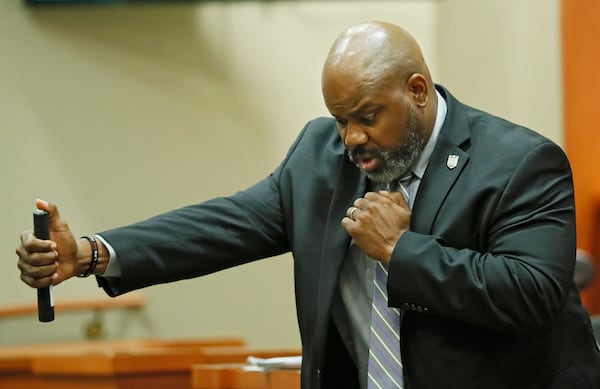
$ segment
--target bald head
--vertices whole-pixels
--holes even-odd
[[[417,73],[423,75],[431,87],[433,83],[419,46],[415,39],[405,30],[398,26],[384,22],[368,22],[351,26],[340,34],[334,43],[326,59],[323,70],[323,88],[326,83],[340,78],[365,88],[372,87],[377,88],[380,84],[388,85],[392,82],[406,82],[410,76]]]
[[[322,90],[326,106],[334,119],[342,141],[351,160],[375,182],[388,182],[401,176],[417,161],[431,134],[437,113],[437,98],[434,85],[418,44],[410,34],[400,27],[385,22],[370,22],[352,26],[343,32],[335,41],[324,64],[322,79]]]

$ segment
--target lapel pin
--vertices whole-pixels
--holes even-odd
[[[447,161],[447,167],[452,170],[453,169],[458,165],[459,156],[457,155],[449,155]]]

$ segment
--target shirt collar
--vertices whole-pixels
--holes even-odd
[[[413,165],[411,169],[414,175],[421,179],[423,176],[432,154],[447,113],[447,105],[444,99],[436,89],[437,101],[437,108],[436,117],[433,129],[428,141],[425,146],[417,162]]]

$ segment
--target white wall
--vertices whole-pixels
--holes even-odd
[[[560,10],[560,0],[439,0],[437,25],[439,29],[437,54],[440,59],[438,81],[449,87],[454,94],[465,102],[529,127],[549,137],[559,144],[563,145],[563,121]]]

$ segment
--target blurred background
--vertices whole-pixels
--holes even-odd
[[[561,39],[561,9],[559,0],[260,1],[158,2],[123,4],[29,6],[23,0],[0,1],[0,176],[2,180],[0,230],[0,308],[35,303],[35,292],[20,281],[14,252],[20,232],[31,227],[35,198],[55,202],[77,236],[148,218],[154,214],[241,190],[269,174],[278,164],[303,125],[314,117],[327,115],[320,92],[320,70],[327,51],[339,32],[352,23],[381,19],[404,26],[420,41],[434,78],[464,102],[532,128],[564,146],[563,87]],[[103,320],[103,338],[176,337],[241,335],[254,347],[298,346],[291,256],[284,255],[197,279],[149,288],[135,293],[147,303],[142,310],[110,310],[100,316],[90,311],[58,313],[54,323],[41,324],[34,314],[0,318],[0,344],[84,340],[91,319]],[[93,279],[77,279],[54,288],[55,302],[106,298]]]

